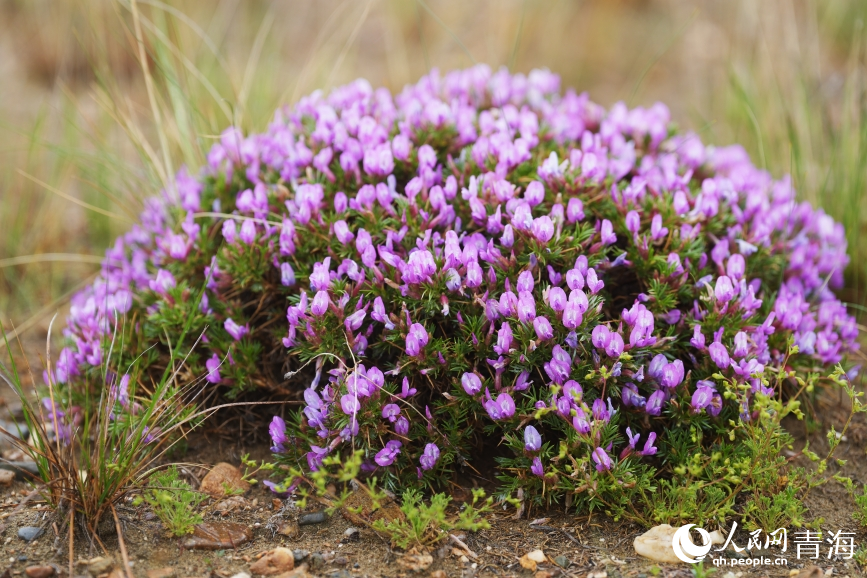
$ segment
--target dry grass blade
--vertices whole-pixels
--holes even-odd
[[[70,262],[93,264],[101,264],[104,258],[97,255],[87,255],[64,253],[41,253],[43,254],[26,255],[3,259],[0,259],[0,268],[38,263],[51,262]]]
[[[135,367],[139,360],[133,360],[126,371],[120,370],[124,347],[118,336],[122,321],[116,318],[114,334],[104,353],[105,364],[97,385],[82,390],[85,399],[74,406],[70,392],[55,382],[50,352],[50,336],[46,344],[47,396],[34,406],[22,388],[18,368],[10,354],[10,365],[0,364],[0,376],[19,396],[30,437],[29,442],[0,427],[0,434],[8,437],[13,445],[35,462],[40,493],[60,516],[68,516],[71,541],[75,520],[81,521],[93,539],[102,544],[98,534],[99,522],[108,516],[114,516],[118,533],[122,530],[114,506],[144,484],[152,471],[152,466],[175,442],[174,436],[180,436],[208,412],[195,412],[191,405],[201,401],[204,380],[200,378],[178,387],[173,385],[186,361],[186,356],[170,365],[152,392],[136,396]]]

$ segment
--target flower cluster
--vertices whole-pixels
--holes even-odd
[[[654,464],[671,432],[691,427],[718,433],[731,420],[755,420],[755,400],[780,394],[761,379],[766,366],[783,364],[793,342],[798,352],[787,361],[793,370],[838,362],[856,348],[857,324],[834,294],[848,261],[844,230],[826,214],[797,199],[791,183],[756,168],[740,146],[714,148],[674,128],[664,105],[631,109],[620,103],[607,110],[570,90],[561,93],[558,76],[540,69],[525,75],[479,66],[442,75],[434,72],[395,96],[360,80],[325,95],[317,92],[278,112],[265,133],[246,135],[231,127],[221,135],[198,178],[180,172],[172,190],[149,202],[137,225],[109,250],[99,280],[74,298],[66,332],[69,342],[55,368],[57,382],[70,382],[99,366],[115,317],[135,319],[130,342],[165,339],[165,335],[204,333],[204,342],[188,361],[211,385],[238,389],[279,386],[283,371],[316,359],[316,372],[297,388],[305,404],[295,426],[276,417],[270,428],[275,452],[302,458],[315,471],[327,455],[360,447],[367,451],[366,470],[407,483],[429,484],[472,462],[483,448],[504,438],[522,484],[555,487],[577,470],[623,479],[632,463]],[[158,365],[158,351],[146,354],[142,362]]]

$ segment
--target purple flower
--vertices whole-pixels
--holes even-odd
[[[229,317],[224,323],[224,328],[232,337],[236,341],[240,340],[249,333],[249,325],[240,326]]]
[[[507,224],[504,228],[502,234],[500,238],[500,242],[503,247],[510,248],[513,246],[515,238],[514,235],[514,230],[511,224]]]
[[[674,388],[682,382],[684,377],[684,366],[681,360],[677,359],[672,362],[665,365],[662,369],[661,374],[659,379],[660,383],[663,387]]]
[[[563,311],[566,307],[567,297],[563,289],[559,287],[553,287],[548,290],[547,300],[548,304],[553,310],[558,312]]]
[[[323,459],[328,455],[328,449],[314,445],[310,446],[311,451],[307,453],[308,468],[312,471],[318,471],[323,464]]]
[[[648,415],[657,416],[661,415],[662,407],[665,400],[665,394],[663,390],[657,390],[649,396],[645,405],[645,411]]]
[[[668,235],[668,228],[662,226],[662,218],[660,214],[655,214],[651,221],[651,238],[655,241],[663,238]]]
[[[283,286],[290,287],[294,286],[296,281],[295,274],[291,264],[287,262],[283,262],[280,266],[281,274],[281,283]]]
[[[714,342],[708,347],[708,351],[713,362],[721,369],[725,369],[729,367],[730,359],[727,349],[721,342]]]
[[[580,407],[575,409],[576,413],[573,417],[572,422],[573,427],[579,434],[588,434],[591,430],[591,426],[586,414]]]
[[[632,383],[628,383],[621,389],[621,395],[624,406],[630,407],[643,408],[646,403],[646,398],[641,396],[636,386]]]
[[[241,226],[239,237],[242,242],[248,245],[252,245],[255,241],[257,232],[256,223],[246,218]]]
[[[529,379],[530,374],[529,370],[524,370],[519,374],[513,387],[514,391],[522,391],[528,389],[533,382],[533,381]]]
[[[699,413],[710,405],[712,401],[714,390],[709,387],[698,387],[692,396],[691,403],[693,413]]]
[[[527,323],[533,320],[536,316],[535,301],[531,292],[525,291],[519,292],[517,312],[519,321],[523,323]]]
[[[354,394],[345,394],[341,396],[340,403],[343,413],[351,416],[356,414],[360,408],[360,402],[358,398],[358,393]]]
[[[567,380],[563,385],[563,396],[572,400],[576,403],[580,402],[582,398],[583,394],[583,389],[577,381],[573,380]]]
[[[316,316],[321,316],[325,314],[331,302],[328,292],[325,290],[318,290],[311,303],[310,309],[312,314]]]
[[[648,436],[648,438],[645,442],[644,446],[640,454],[644,456],[654,455],[659,450],[654,445],[657,435],[655,432],[651,432]]]
[[[278,416],[274,416],[269,427],[269,432],[272,442],[271,452],[280,453],[284,451],[284,445],[288,440],[286,434],[286,424],[284,420]]]
[[[524,431],[525,450],[529,452],[535,452],[540,450],[542,442],[541,437],[539,433],[533,425],[527,425]]]
[[[610,220],[604,219],[601,224],[600,229],[600,240],[603,245],[610,245],[616,242],[617,237],[613,230],[613,226]]]
[[[465,372],[461,378],[461,384],[464,390],[468,395],[473,396],[477,395],[482,390],[482,381],[476,373]]]
[[[387,442],[385,447],[376,454],[374,460],[380,467],[387,467],[392,465],[400,452],[402,442],[395,440],[391,440]]]
[[[745,332],[740,331],[735,335],[734,342],[734,346],[732,352],[733,357],[737,359],[741,359],[747,356],[749,349],[749,345],[748,338]]]
[[[235,244],[237,233],[237,227],[235,221],[230,219],[223,222],[222,229],[221,228],[222,235],[226,242],[231,245]]]
[[[597,274],[595,269],[588,269],[588,270],[585,276],[587,286],[590,290],[593,295],[597,294],[605,285],[603,281],[597,278]]]
[[[717,278],[714,290],[715,297],[719,302],[724,304],[730,301],[734,297],[736,293],[730,278],[727,276],[721,276]]]
[[[595,348],[604,349],[610,344],[612,333],[607,325],[598,325],[592,330],[591,337],[591,341]]]
[[[470,261],[466,266],[466,285],[470,288],[475,288],[480,286],[483,281],[483,272],[477,261]]]
[[[421,470],[429,470],[434,467],[440,456],[440,451],[437,445],[433,443],[428,443],[425,447],[424,451],[420,458]]]
[[[405,376],[402,382],[402,392],[397,396],[403,399],[405,399],[414,395],[417,393],[417,389],[413,387],[411,388],[409,383],[409,379]]]
[[[632,210],[627,213],[625,220],[625,224],[628,231],[635,234],[639,231],[640,227],[640,217],[637,211]]]
[[[567,286],[572,290],[580,290],[584,288],[585,284],[584,276],[578,269],[572,269],[566,272],[566,278]]]
[[[387,419],[391,423],[395,423],[397,419],[400,415],[400,409],[398,405],[392,403],[384,406],[381,413],[383,419]]]
[[[399,435],[406,436],[409,432],[410,423],[407,418],[401,415],[397,420],[394,425],[395,433]]]
[[[545,341],[553,337],[553,329],[549,321],[544,316],[540,316],[533,319],[533,324],[537,337],[541,341]]]
[[[523,197],[531,207],[535,207],[543,202],[545,195],[545,189],[543,184],[538,181],[533,181],[528,185]]]
[[[384,306],[384,303],[381,297],[376,297],[374,301],[373,311],[371,316],[374,320],[384,324],[386,329],[390,330],[394,328],[394,324],[389,319]]]
[[[461,286],[461,278],[459,273],[453,268],[449,268],[446,272],[446,287],[449,291],[454,292],[459,290]]]
[[[563,311],[562,321],[565,328],[572,330],[577,329],[583,321],[583,314],[587,309],[588,304],[586,296],[581,290],[574,290],[570,292],[569,299]]]
[[[366,312],[364,309],[360,309],[347,317],[344,322],[345,329],[349,332],[353,332],[358,331],[362,324],[366,316]]]
[[[554,224],[550,217],[546,215],[543,215],[533,220],[532,225],[532,234],[537,240],[543,244],[547,244],[550,241],[554,234]]]
[[[610,457],[604,449],[600,447],[596,447],[592,453],[592,459],[596,464],[595,469],[600,472],[611,470],[612,464]]]
[[[605,348],[605,351],[608,356],[612,358],[619,358],[622,353],[623,353],[625,345],[623,338],[618,332],[610,332],[610,340]]]
[[[350,230],[345,220],[342,219],[335,222],[333,226],[334,235],[341,244],[347,245],[355,239],[355,235]]]
[[[295,231],[295,227],[291,220],[284,217],[281,227],[281,231],[279,237],[280,254],[284,256],[293,255],[296,249],[294,241]],[[224,222],[224,237],[226,224]],[[227,240],[230,244],[234,241],[229,241],[227,236]],[[227,221],[226,223],[230,222],[235,223],[232,221]]]
[[[513,340],[513,334],[510,326],[508,322],[504,322],[498,331],[496,344],[493,348],[496,353],[500,355],[505,355],[510,351]]]
[[[205,379],[210,383],[215,384],[220,382],[221,380],[219,369],[221,362],[220,358],[215,354],[205,362],[207,373]]]
[[[566,209],[566,219],[569,224],[572,224],[585,218],[585,214],[583,208],[583,202],[579,199],[574,197],[569,199]]]
[[[414,357],[419,355],[427,344],[429,340],[429,336],[423,325],[417,323],[413,323],[410,328],[406,338],[406,351],[407,355]]]
[[[364,171],[368,174],[374,176],[386,176],[391,174],[394,169],[394,159],[389,144],[386,143],[378,146],[369,148],[364,151],[363,162]]]
[[[556,350],[558,349],[562,350],[558,344],[554,349],[555,351],[551,360],[543,365],[543,367],[546,373],[553,382],[559,385],[563,384],[569,377],[571,370],[571,362],[557,355]]]
[[[693,336],[690,340],[690,343],[695,347],[700,350],[705,350],[705,336],[703,335],[701,325],[697,324],[693,327]]]
[[[314,263],[313,271],[310,276],[309,279],[311,289],[319,291],[327,290],[331,281],[331,274],[329,273],[331,258],[327,257],[321,262]]]
[[[499,394],[496,399],[492,399],[488,391],[486,390],[487,401],[484,402],[483,405],[489,416],[496,421],[510,418],[514,415],[515,409],[515,404],[511,396],[505,392]]]
[[[745,271],[745,260],[742,254],[734,254],[729,257],[726,266],[726,272],[727,276],[737,281],[743,278]]]
[[[540,457],[537,456],[533,458],[531,468],[531,472],[538,477],[544,477],[545,474],[543,465]]]
[[[154,280],[149,281],[149,286],[152,291],[161,295],[165,296],[169,290],[176,286],[176,282],[174,276],[168,271],[164,269],[159,269]]]
[[[518,276],[516,285],[516,289],[519,293],[524,292],[532,292],[534,287],[534,280],[532,272],[528,270],[523,270]]]

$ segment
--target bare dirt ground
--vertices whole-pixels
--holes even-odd
[[[636,555],[632,541],[647,529],[631,523],[614,521],[601,514],[577,514],[560,509],[530,511],[517,520],[512,506],[487,517],[491,529],[459,535],[472,554],[448,540],[432,550],[433,564],[419,572],[409,571],[400,561],[405,555],[371,530],[361,527],[350,537],[345,532],[354,525],[338,513],[321,523],[301,526],[298,535],[291,538],[275,532],[281,522],[294,521],[323,507],[315,503],[303,511],[279,500],[259,484],[246,492],[243,508],[226,514],[215,511],[218,500],[209,500],[200,507],[206,522],[238,523],[252,530],[252,539],[238,547],[212,551],[184,549],[183,539],[172,538],[147,505],[135,507],[128,503],[118,509],[133,574],[140,578],[196,577],[229,578],[241,572],[251,574],[250,566],[264,553],[280,545],[296,551],[297,565],[306,564],[309,575],[333,578],[427,576],[440,570],[448,577],[491,576],[633,578],[693,576],[692,566],[658,564]],[[33,493],[34,483],[17,479],[10,486],[0,487],[0,574],[0,578],[24,576],[27,568],[50,565],[58,575],[68,575],[68,536],[65,520],[56,520],[49,508]],[[238,466],[245,453],[255,460],[269,459],[269,443],[260,435],[268,426],[250,422],[258,417],[254,414],[224,420],[219,415],[187,439],[183,452],[176,452],[166,462],[183,463],[182,473],[195,489],[211,465],[224,461]],[[792,540],[797,528],[789,528],[787,551],[726,551],[709,555],[738,559],[757,556],[786,559],[786,565],[719,567],[710,575],[722,578],[745,576],[791,576],[817,565],[825,576],[867,576],[867,568],[858,567],[853,560],[827,557],[829,544],[822,545],[820,559],[798,558]],[[825,537],[840,530],[853,533],[856,547],[867,547],[867,530],[852,518],[854,503],[843,486],[833,480],[813,490],[807,498],[808,520],[824,519],[820,526]],[[828,446],[825,432],[832,423],[838,431],[850,412],[842,393],[825,392],[811,409],[825,421],[809,430],[804,422],[785,422],[797,440],[791,458],[795,465],[810,466],[810,462],[797,452],[809,438],[811,449],[824,457]],[[834,457],[846,460],[845,466],[830,465],[828,476],[838,473],[867,484],[867,416],[857,416]],[[107,553],[77,529],[74,550],[75,576],[97,576],[86,562]],[[40,380],[38,351],[44,350],[44,332],[33,332],[23,345],[33,369],[33,375],[22,374],[27,389]],[[122,558],[113,523],[106,523],[100,537],[118,568],[112,578],[122,578]],[[540,548],[548,559],[534,573],[520,565],[520,557]],[[4,386],[0,391],[0,417],[7,417],[17,401],[13,392]],[[22,526],[44,527],[44,535],[28,544],[16,534]],[[733,542],[743,548],[749,541],[748,533],[739,528]],[[452,492],[456,506],[470,493]],[[16,353],[20,365],[24,358]]]
[[[413,576],[399,561],[405,554],[395,549],[366,527],[349,538],[345,533],[353,525],[339,514],[322,523],[300,527],[300,534],[293,538],[274,533],[281,520],[297,520],[304,514],[322,509],[317,504],[304,511],[274,501],[274,496],[266,489],[256,485],[245,495],[246,509],[223,515],[215,511],[213,499],[202,508],[206,522],[226,521],[244,525],[252,530],[253,539],[237,548],[213,551],[185,550],[183,541],[169,536],[147,506],[122,505],[119,511],[134,576],[229,577],[242,572],[250,573],[250,564],[265,552],[279,545],[297,551],[298,564],[306,563],[310,575],[343,578],[351,576]],[[461,537],[473,554],[447,542],[432,552],[433,563],[418,576],[442,570],[446,576],[530,576],[534,574],[519,564],[520,556],[540,548],[548,560],[538,566],[535,578],[572,577],[607,577],[692,576],[691,566],[657,564],[637,556],[631,543],[644,529],[634,524],[614,522],[602,515],[577,515],[559,510],[531,512],[530,518],[515,519],[513,507],[489,517],[492,528]],[[21,503],[32,490],[32,484],[17,480],[0,494],[0,569],[8,568],[11,576],[22,575],[28,567],[46,565],[54,567],[58,574],[68,574],[67,530],[36,497],[21,507]],[[825,518],[821,526],[826,534],[842,529],[856,532],[855,545],[867,545],[867,533],[852,520],[852,502],[843,487],[833,481],[813,491],[808,500],[811,518]],[[786,566],[719,568],[715,576],[788,576],[816,563],[826,575],[860,577],[866,573],[851,560],[826,558],[827,544],[818,561],[796,558],[790,530],[789,547],[785,554],[770,550],[763,555],[787,558]],[[205,465],[223,461],[237,464],[245,452],[260,459],[268,456],[267,444],[250,445],[200,433],[192,437],[185,454],[172,459]],[[849,460],[840,472],[861,481],[867,480],[867,462],[864,458],[865,419],[853,426],[837,457]],[[105,554],[98,545],[82,536],[75,541],[75,575],[88,575],[87,561]],[[109,523],[101,538],[121,569],[117,538]],[[43,526],[46,534],[29,544],[16,535],[20,526]],[[207,469],[191,466],[184,468],[194,486]],[[820,452],[823,438],[819,432],[811,437],[811,446]],[[745,531],[737,533],[735,543],[744,546],[750,538]],[[729,550],[725,556],[739,556]],[[548,520],[530,524],[541,517]]]

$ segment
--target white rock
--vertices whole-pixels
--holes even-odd
[[[538,549],[527,553],[527,558],[536,562],[541,563],[546,562],[546,557],[543,551]]]
[[[243,572],[239,572],[241,573],[234,574],[231,578],[252,578],[250,574]]]
[[[683,563],[675,554],[672,545],[673,537],[678,528],[674,528],[667,524],[663,524],[654,527],[634,540],[634,546],[636,553],[642,556],[658,562],[669,563]]]
[[[716,531],[710,532],[710,536],[711,544],[717,545],[722,544],[726,541],[723,535],[719,530],[714,530]]]

